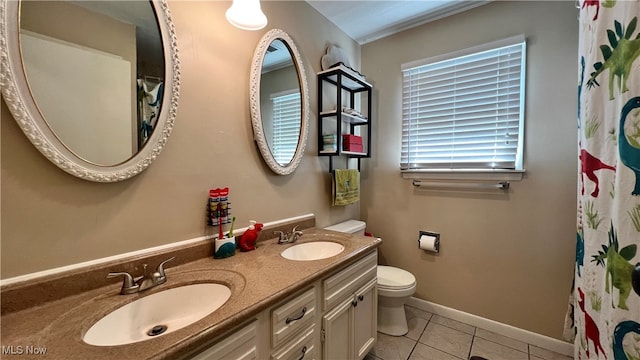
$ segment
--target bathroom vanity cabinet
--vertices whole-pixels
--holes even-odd
[[[376,303],[377,247],[382,243],[380,239],[315,228],[311,218],[297,219],[268,230],[291,229],[303,224],[304,238],[296,245],[281,245],[276,238],[265,238],[256,250],[220,260],[211,258],[212,244],[208,239],[164,252],[124,258],[116,262],[111,261],[2,286],[2,346],[7,347],[17,344],[47,347],[47,357],[52,359],[89,358],[97,360],[136,359],[274,359],[335,359],[338,353],[341,359],[362,359],[376,342]],[[109,314],[144,299],[140,306],[146,307],[151,296],[171,295],[170,309],[158,302],[146,312],[125,322],[121,329],[107,330],[101,335],[105,340],[124,341],[116,335],[165,323],[170,327],[174,318],[192,319],[188,324],[158,336],[111,345],[98,346],[85,342],[87,331]],[[138,269],[144,264],[157,264],[169,256],[175,256],[183,262],[167,270],[168,282],[143,294],[121,295],[122,282],[106,280],[104,275],[115,270]],[[231,294],[223,305],[199,319],[185,317],[200,305],[191,304],[172,290],[190,285],[214,283],[226,286]],[[336,255],[312,261],[292,260],[284,256],[289,248],[318,241],[340,244],[344,249]],[[217,295],[199,293],[198,298],[216,301]],[[25,359],[36,359],[38,354],[24,354]],[[86,284],[94,284],[95,288],[86,290]]]
[[[373,250],[363,258],[338,270],[329,276],[313,282],[302,290],[296,292],[274,306],[257,314],[250,322],[240,326],[221,339],[216,339],[212,345],[190,359],[196,360],[267,359],[275,360],[304,359],[345,359],[363,359],[375,344],[377,332],[377,283],[376,279],[377,251]]]
[[[318,156],[329,156],[330,162],[330,171],[333,171],[333,156],[344,156],[358,159],[358,169],[360,165],[360,158],[371,158],[371,117],[372,85],[365,80],[364,76],[345,66],[340,65],[318,73]],[[356,145],[356,149],[350,149],[346,139],[354,137],[345,135],[360,135],[363,143]]]

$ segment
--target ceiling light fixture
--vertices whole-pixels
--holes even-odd
[[[226,12],[226,19],[234,26],[244,30],[259,30],[263,28],[267,25],[267,19],[264,13],[262,12],[259,0],[233,0],[231,7]]]

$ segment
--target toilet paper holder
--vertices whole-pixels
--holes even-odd
[[[440,237],[440,233],[428,231],[421,231],[423,230],[419,231],[418,245],[419,249],[432,252],[439,253]],[[432,245],[428,248],[423,247],[421,243],[423,236],[427,236],[433,238],[435,238]]]

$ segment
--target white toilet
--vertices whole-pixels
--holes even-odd
[[[414,294],[416,289],[416,280],[413,274],[409,272],[395,267],[378,265],[377,270],[378,306],[378,331],[385,334],[395,336],[401,336],[407,333],[408,329],[405,312],[404,305],[408,298]],[[326,229],[340,232],[363,235],[366,227],[366,223],[358,220],[349,220],[327,227]]]

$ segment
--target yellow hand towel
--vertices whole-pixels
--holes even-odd
[[[360,193],[359,188],[360,182],[359,171],[354,169],[335,169],[332,183],[333,203],[334,206],[341,206],[351,204],[358,202]]]

